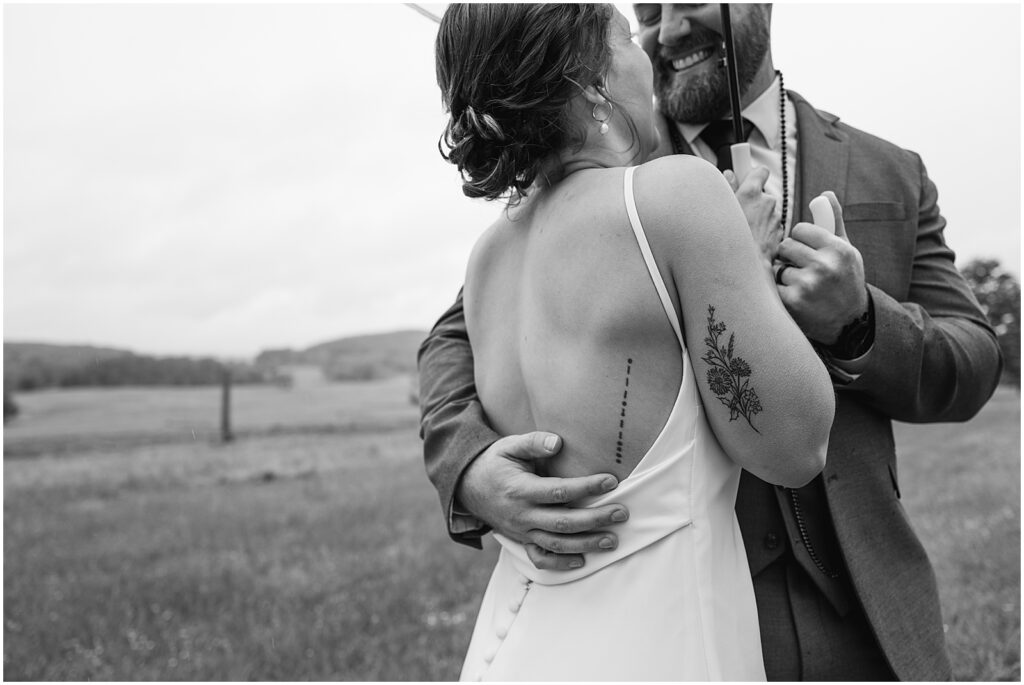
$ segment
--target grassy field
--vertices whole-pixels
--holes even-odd
[[[408,401],[407,379],[384,382],[306,387],[235,389],[234,422],[239,439],[225,446],[215,443],[218,395],[216,390],[80,390],[17,395],[21,416],[5,426],[4,499],[4,677],[8,680],[450,680],[457,677],[479,599],[495,556],[492,544],[481,554],[448,541],[435,496],[423,473],[414,407]],[[935,562],[956,676],[963,680],[1020,680],[1020,404],[1017,392],[1001,390],[980,416],[967,425],[898,426],[902,497]]]
[[[1016,391],[1002,388],[976,418],[966,424],[896,425],[902,500],[936,568],[955,680],[1020,680],[1020,582],[1021,538],[1020,517],[1021,487],[1020,396]]]

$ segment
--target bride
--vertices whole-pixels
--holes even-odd
[[[502,551],[486,591],[462,672],[463,680],[764,680],[757,617],[751,580],[733,507],[741,468],[779,486],[801,486],[822,470],[834,408],[833,390],[825,369],[777,297],[769,256],[756,248],[734,193],[714,166],[691,156],[671,156],[645,162],[657,145],[650,61],[631,39],[627,20],[608,4],[452,4],[443,17],[436,44],[437,78],[450,118],[443,139],[447,159],[460,168],[467,196],[509,200],[507,207],[476,243],[467,268],[464,303],[479,395],[491,425],[505,435],[547,430],[564,438],[561,454],[551,462],[549,474],[568,477],[610,472],[621,480],[617,489],[574,506],[622,502],[631,512],[619,533],[619,549],[588,557],[585,567],[557,572],[536,569],[520,543],[496,535]]]

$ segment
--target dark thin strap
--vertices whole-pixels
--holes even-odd
[[[667,117],[664,117],[668,129],[673,150],[673,154],[686,154],[686,148],[684,147],[681,135],[675,122]]]

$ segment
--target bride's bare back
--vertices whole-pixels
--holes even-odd
[[[550,475],[575,476],[608,472],[626,478],[657,438],[675,404],[683,368],[681,350],[649,274],[629,222],[623,195],[623,167],[577,171],[554,187],[536,193],[489,228],[475,248],[468,267],[464,296],[467,326],[474,354],[476,387],[490,423],[501,434],[520,434],[543,429],[563,436],[562,453],[550,462]],[[672,157],[641,165],[635,175],[637,206],[660,271],[680,321],[708,421],[731,459],[769,482],[799,486],[821,471],[834,400],[826,372],[780,302],[765,268],[759,261],[741,212],[718,170],[695,158]],[[756,411],[736,411],[740,383],[757,398]],[[739,358],[744,368],[718,372],[712,367]],[[736,390],[726,388],[716,374],[739,378]]]
[[[552,191],[537,198],[495,223],[479,242],[469,265],[464,296],[478,392],[494,429],[507,435],[545,429],[563,436],[563,451],[549,464],[552,475],[570,476],[609,472],[624,479],[646,452],[667,420],[680,386],[682,367],[679,346],[651,280],[631,230],[622,198],[622,168],[579,172]]]

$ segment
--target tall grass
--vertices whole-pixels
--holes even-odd
[[[900,453],[900,483],[904,504],[934,564],[939,585],[948,643],[956,680],[1020,680],[1020,535],[1021,470],[1020,399],[1017,391],[1003,387],[977,418],[966,424],[897,425],[896,435]]]
[[[117,455],[93,455],[97,470],[77,478],[46,478],[30,473],[12,474],[5,486],[5,677],[9,679],[395,680],[452,678],[464,636],[447,629],[469,617],[489,564],[481,556],[449,546],[422,475],[415,436],[409,430],[344,438],[277,436],[222,447],[166,446]],[[6,471],[53,470],[53,461],[8,462]],[[123,462],[110,485],[99,476],[118,457]]]
[[[236,390],[238,423],[251,429],[233,444],[219,445],[205,438],[139,444],[137,435],[164,429],[145,409],[146,396],[93,391],[86,409],[69,409],[65,395],[17,396],[26,413],[4,430],[24,458],[4,459],[4,678],[12,680],[450,680],[457,677],[481,594],[495,557],[492,544],[482,554],[448,541],[436,498],[423,473],[414,413],[402,382],[332,386],[315,391],[317,406],[307,406],[314,391],[245,396],[253,388]],[[900,427],[902,497],[936,563],[954,666],[960,679],[1019,679],[1019,398],[1004,392],[967,426]],[[141,431],[119,422],[116,430],[97,431],[105,408],[139,412]],[[155,389],[148,401],[157,411],[198,412],[192,394],[178,405]],[[279,432],[258,429],[267,416],[278,422]],[[331,417],[347,429],[315,430]],[[48,417],[48,432],[35,427],[33,417]],[[51,451],[32,450],[32,444],[51,445]],[[136,436],[119,445],[119,433]]]

